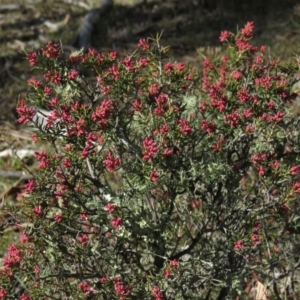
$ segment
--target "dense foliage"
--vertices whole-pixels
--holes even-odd
[[[293,112],[296,93],[292,92],[298,68],[296,64],[284,67],[277,61],[269,61],[265,56],[265,47],[257,48],[249,43],[254,25],[250,22],[236,35],[226,31],[221,32],[220,40],[227,45],[227,54],[215,61],[205,58],[200,72],[182,63],[173,63],[167,60],[168,49],[161,46],[158,40],[140,40],[138,51],[119,60],[115,52],[103,55],[91,49],[86,53],[74,53],[67,57],[56,43],[49,42],[41,51],[27,54],[30,64],[42,71],[43,79],[30,79],[31,92],[18,104],[19,121],[37,128],[31,138],[45,148],[35,155],[39,163],[39,172],[26,184],[22,202],[22,210],[15,215],[20,231],[20,244],[10,245],[0,280],[0,299],[238,299],[248,293],[251,280],[264,283],[276,298],[284,293],[294,299],[300,296],[299,284],[295,286],[293,279],[300,267],[299,248],[299,196],[300,192],[299,137],[299,116]],[[50,111],[43,122],[38,106]],[[282,287],[279,282],[282,278],[291,281]],[[92,78],[84,77],[85,72],[92,72]]]

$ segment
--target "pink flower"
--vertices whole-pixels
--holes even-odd
[[[271,86],[272,80],[271,82],[271,77],[269,76],[265,76],[267,77],[256,78],[254,79],[255,85],[260,86],[267,90],[269,90]]]
[[[113,112],[113,104],[112,100],[110,100],[104,99],[102,102],[95,110],[92,114],[92,120],[96,122],[103,128],[105,128],[109,118],[110,118]]]
[[[4,300],[6,297],[8,293],[7,292],[4,288],[1,288],[0,291],[0,300]]]
[[[88,149],[84,148],[86,149],[83,149],[82,153],[81,151],[81,155],[83,158],[87,158],[89,156],[89,152]]]
[[[101,88],[101,92],[105,95],[107,95],[108,94],[110,90],[110,86],[102,86]]]
[[[46,121],[46,125],[49,129],[50,128],[56,123],[59,118],[59,115],[57,110],[54,110],[50,112],[47,117]]]
[[[144,51],[148,50],[150,48],[148,43],[146,39],[140,39],[138,45],[138,47],[142,49]]]
[[[166,63],[164,67],[166,74],[168,74],[172,72],[174,68],[172,63],[171,62],[167,62],[169,63]]]
[[[237,112],[238,111],[234,111],[234,112],[225,116],[225,120],[230,126],[232,128],[237,127],[235,126],[239,125],[240,117]]]
[[[282,121],[285,114],[284,112],[279,112],[279,111],[277,112],[272,116],[269,118],[269,122],[278,122]]]
[[[70,55],[69,57],[69,61],[73,64],[77,64],[79,60],[79,56],[74,55]]]
[[[88,296],[89,295],[93,294],[94,293],[89,284],[90,283],[88,283],[85,281],[81,282],[80,282],[78,286],[81,291],[85,293],[84,294]]]
[[[41,206],[39,205],[40,206],[35,206],[33,210],[32,209],[32,213],[38,217],[41,216],[43,210]]]
[[[223,137],[219,137],[216,144],[213,145],[212,148],[215,152],[222,152],[222,145],[225,144],[225,141]]]
[[[52,91],[50,87],[46,86],[45,85],[44,90],[45,96],[49,96],[50,95]]]
[[[52,108],[53,107],[57,106],[59,101],[57,97],[54,97],[49,100],[49,104]]]
[[[163,295],[159,288],[156,286],[154,286],[152,290],[152,293],[155,298],[155,300],[163,300]]]
[[[61,77],[58,71],[56,70],[52,70],[54,71],[49,70],[45,75],[44,73],[44,78],[48,81],[52,83],[56,84],[60,83],[61,79]]]
[[[187,74],[184,78],[184,79],[188,81],[193,81],[194,77],[194,74],[192,73]]]
[[[254,132],[255,128],[255,126],[251,124],[248,124],[246,127],[245,131],[248,133],[250,133]]]
[[[80,117],[71,127],[69,131],[69,136],[81,136],[86,135],[87,131],[87,127],[85,121],[83,117]]]
[[[62,166],[65,168],[70,168],[72,165],[71,161],[67,158],[65,158],[62,162]]]
[[[31,134],[32,141],[35,143],[39,142],[38,141],[38,137],[37,134]]]
[[[56,59],[58,58],[60,54],[59,45],[51,41],[50,40],[44,48],[42,48],[42,54],[48,58],[52,58]]]
[[[84,246],[89,242],[89,238],[87,234],[80,234],[77,238],[78,241]]]
[[[264,61],[262,56],[256,56],[253,61],[253,63],[251,67],[254,70],[260,70],[261,66]]]
[[[116,60],[118,55],[117,52],[113,51],[114,52],[110,52],[109,55],[110,59],[115,60]]]
[[[123,222],[121,217],[117,217],[119,218],[113,218],[111,219],[111,223],[112,227],[117,228],[120,226],[122,226]]]
[[[62,214],[60,213],[56,213],[53,218],[56,222],[60,223],[62,219]]]
[[[8,246],[8,252],[7,257],[6,257],[3,259],[5,268],[5,270],[11,269],[13,267],[19,265],[20,262],[22,257],[21,252],[17,247],[15,244],[12,244]]]
[[[206,71],[207,72],[213,68],[213,64],[212,64],[210,59],[209,58],[205,58],[203,62],[203,66],[205,67]]]
[[[108,281],[106,280],[108,280],[106,276],[103,276],[98,279],[100,281],[98,282],[104,283]]]
[[[148,91],[150,95],[155,96],[157,96],[159,93],[161,89],[161,85],[155,83],[153,84],[152,84],[148,87]]]
[[[249,43],[247,38],[243,37],[236,37],[235,39],[235,43],[238,49],[238,51],[253,51],[255,50],[254,47],[252,47]]]
[[[234,70],[232,74],[232,77],[237,80],[238,80],[242,77],[242,73],[240,71]]]
[[[133,68],[135,63],[134,62],[131,58],[130,56],[126,56],[121,63],[123,64],[121,65],[124,65],[127,72],[130,72]]]
[[[78,75],[78,71],[76,70],[72,70],[68,72],[68,79],[73,80],[75,80],[76,79]]]
[[[221,42],[229,41],[227,40],[230,38],[231,34],[229,31],[221,31],[221,33],[219,39]]]
[[[159,151],[159,147],[156,146],[153,139],[146,137],[143,142],[144,153],[143,154],[143,160],[149,161],[151,162],[156,153]]]
[[[252,242],[252,245],[255,246],[260,242],[260,238],[258,234],[254,233],[254,235],[253,233],[251,238]]]
[[[105,210],[112,214],[113,213],[114,213],[117,208],[117,206],[113,204],[109,203],[106,205],[105,206]]]
[[[40,271],[40,267],[36,265],[33,267],[33,269],[34,273],[38,274]]]
[[[290,172],[292,175],[296,175],[300,173],[300,166],[299,165],[295,165],[296,166],[293,166],[290,168]]]
[[[87,56],[93,58],[95,58],[98,54],[98,53],[95,49],[89,48],[88,51]]]
[[[164,276],[167,280],[171,274],[171,270],[167,269],[163,271]]]
[[[85,212],[83,212],[81,213],[80,214],[79,218],[81,221],[85,221],[87,218],[87,214]]]
[[[23,293],[21,294],[19,299],[22,300],[29,300],[33,299],[26,294],[27,293]]]
[[[207,106],[206,102],[200,102],[199,107],[199,112],[202,113],[206,110],[206,106]]]
[[[237,95],[241,103],[243,103],[250,99],[250,95],[248,93],[247,89],[243,87],[242,89],[237,92]]]
[[[185,135],[187,135],[192,132],[192,130],[190,126],[188,121],[186,120],[181,119],[179,120],[178,120],[180,131],[181,132]]]
[[[185,70],[186,66],[184,63],[181,62],[179,63],[174,64],[174,68],[176,73],[177,73],[181,72]]]
[[[216,128],[216,124],[213,122],[208,121],[206,120],[202,120],[201,123],[202,123],[201,128],[202,130],[207,132],[209,134],[213,133],[214,131],[215,133]]]
[[[158,172],[154,171],[152,172],[150,172],[150,180],[153,182],[157,182],[157,181],[159,177]]]
[[[27,81],[28,85],[30,85],[36,89],[40,86],[42,81],[41,80],[37,80],[33,78],[31,78]]]
[[[113,172],[115,169],[117,167],[121,165],[121,163],[119,159],[120,158],[114,158],[111,152],[110,151],[107,155],[105,160],[103,160],[103,164],[104,164],[106,168],[109,172]]]
[[[136,112],[137,110],[137,112],[142,110],[143,106],[139,101],[140,100],[135,99],[132,104],[133,107]]]
[[[162,156],[166,157],[169,156],[173,155],[174,151],[174,150],[169,148],[165,148],[163,152],[162,151]]]
[[[20,238],[20,242],[22,243],[26,243],[28,241],[28,237],[26,233],[22,232],[21,231]]]
[[[266,161],[267,157],[268,156],[264,153],[256,153],[251,156],[251,160],[253,164],[258,164],[258,163]]]
[[[262,45],[260,49],[260,52],[263,53],[266,51],[266,46],[264,45]]]
[[[32,52],[34,53],[27,53],[26,56],[29,61],[30,65],[32,66],[36,65],[38,55],[37,52]]]
[[[234,250],[237,251],[241,250],[243,248],[243,244],[242,240],[237,240],[239,241],[234,242]]]
[[[166,94],[162,93],[159,96],[155,97],[155,99],[156,103],[160,106],[164,106],[165,105],[168,103],[168,95]]]
[[[35,152],[34,154],[36,158],[39,162],[39,165],[38,165],[40,169],[44,169],[49,167],[50,165],[50,159],[49,159],[45,150],[43,150],[39,152]]]
[[[146,67],[147,66],[149,62],[149,58],[140,58],[138,64],[137,63],[138,67]]]
[[[293,186],[293,188],[296,193],[300,193],[300,182],[296,182]]]
[[[248,108],[244,110],[241,115],[243,116],[241,117],[247,118],[251,118],[253,115],[252,109],[250,108]]]
[[[242,29],[241,30],[242,35],[244,35],[246,37],[251,37],[253,34],[254,27],[254,23],[252,20],[251,22],[247,22],[244,28]]]
[[[269,110],[270,108],[270,110],[274,108],[275,107],[275,103],[273,101],[269,101],[266,105]]]
[[[113,66],[109,68],[109,72],[112,77],[114,81],[118,81],[120,73],[118,67],[115,65],[111,65]]]
[[[226,98],[222,97],[223,98],[212,98],[211,105],[211,107],[217,108],[220,111],[218,112],[223,112],[225,110],[227,101]]]
[[[274,169],[278,169],[280,166],[280,164],[278,160],[274,160],[271,164],[271,167]]]
[[[253,224],[253,231],[257,233],[262,227],[262,226],[260,222],[261,221],[255,220]]]
[[[159,133],[162,135],[163,135],[169,132],[169,126],[166,124],[165,124],[159,129]]]
[[[17,107],[16,110],[20,117],[19,119],[18,117],[18,122],[21,123],[26,124],[30,122],[33,118],[35,113],[34,108],[30,107],[29,108],[26,104],[26,101],[23,99],[22,98],[19,102]]]
[[[175,258],[173,261],[172,259],[169,263],[169,264],[171,268],[178,267],[179,264],[177,260]]]
[[[28,180],[28,183],[24,185],[26,191],[28,192],[32,192],[36,186],[36,181],[32,179]]]
[[[263,176],[266,172],[266,168],[262,166],[258,166],[257,168],[258,174],[259,176]]]
[[[115,293],[119,298],[120,300],[126,299],[122,296],[129,296],[131,294],[132,290],[129,285],[126,285],[121,282],[120,278],[118,278],[114,280],[114,287]]]

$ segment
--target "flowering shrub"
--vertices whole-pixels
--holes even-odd
[[[0,299],[236,299],[246,293],[245,284],[254,278],[270,286],[273,294],[287,293],[295,298],[300,297],[299,291],[292,282],[282,292],[277,285],[281,278],[292,278],[299,268],[299,222],[300,166],[298,161],[299,147],[299,117],[292,112],[292,102],[296,95],[290,91],[296,80],[297,65],[283,67],[276,61],[266,60],[264,47],[256,48],[249,43],[253,30],[253,23],[249,22],[237,35],[224,31],[219,38],[228,46],[227,54],[217,61],[204,60],[202,74],[182,63],[173,63],[166,60],[167,48],[161,47],[159,41],[140,40],[138,51],[119,60],[115,52],[104,55],[90,49],[87,54],[75,53],[65,58],[58,45],[50,42],[41,51],[27,54],[30,64],[43,70],[44,80],[29,80],[32,91],[18,104],[19,122],[31,125],[38,129],[33,135],[33,140],[49,146],[35,154],[40,170],[25,186],[22,213],[24,222],[21,232],[21,244],[10,246],[0,278]],[[43,123],[36,115],[38,105],[51,112]],[[93,72],[93,79],[87,81],[79,72],[79,67]],[[22,287],[21,291],[14,288],[19,281]]]

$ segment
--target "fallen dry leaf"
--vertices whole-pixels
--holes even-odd
[[[255,300],[267,300],[267,289],[261,282],[257,281],[257,289],[256,296]]]

